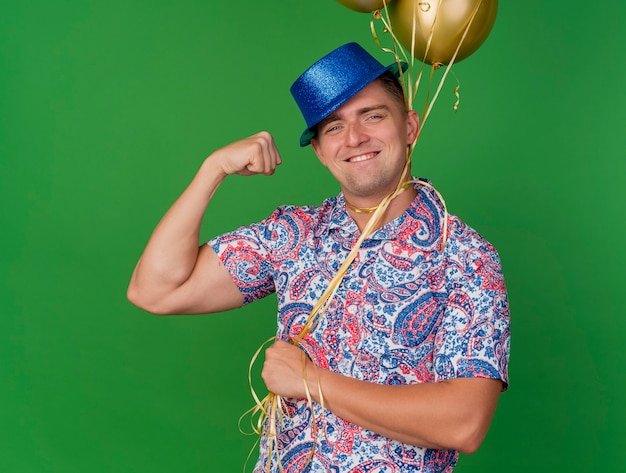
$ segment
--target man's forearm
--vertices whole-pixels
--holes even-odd
[[[301,349],[289,343],[280,341],[268,348],[262,375],[269,390],[285,397],[306,398],[302,363],[306,361],[306,378],[308,390],[314,401],[321,404],[339,417],[374,432],[408,444],[427,448],[452,449],[470,453],[478,448],[485,436],[495,410],[502,385],[500,380],[472,378],[455,379],[438,383],[427,383],[407,385],[382,385],[356,379],[316,367],[310,360],[303,358]]]
[[[316,370],[325,406],[336,415],[364,428],[402,442],[426,448],[451,449],[471,453],[478,449],[488,430],[497,402],[501,387],[500,381],[483,379],[458,379],[436,383],[427,383],[411,385],[382,385],[357,380],[325,370]],[[309,387],[314,396],[318,398],[318,386],[314,385]]]

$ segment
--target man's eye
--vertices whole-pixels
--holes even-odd
[[[325,129],[325,133],[332,133],[338,131],[341,127],[341,126],[337,124],[338,125],[333,125],[329,126]]]

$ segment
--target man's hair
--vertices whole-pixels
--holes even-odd
[[[408,107],[403,88],[399,80],[396,75],[389,71],[387,71],[376,79],[387,91],[398,105],[401,110],[408,111]]]

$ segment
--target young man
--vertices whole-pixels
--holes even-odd
[[[284,471],[308,471],[449,472],[455,467],[459,451],[474,452],[486,434],[500,394],[508,384],[509,316],[506,293],[497,252],[489,243],[455,216],[448,215],[433,188],[416,181],[393,199],[373,232],[366,238],[315,328],[296,347],[287,341],[297,338],[311,311],[356,242],[378,204],[397,189],[403,174],[407,153],[419,130],[418,116],[404,106],[401,89],[392,74],[400,74],[397,65],[384,67],[357,44],[351,43],[337,49],[315,63],[292,85],[292,92],[308,124],[300,144],[312,144],[315,153],[340,184],[342,193],[317,207],[281,207],[263,221],[215,238],[198,249],[200,223],[206,208],[222,180],[229,175],[271,174],[282,161],[270,134],[263,132],[219,149],[206,159],[192,182],[157,226],[132,276],[127,297],[138,306],[158,314],[207,313],[228,310],[276,292],[278,300],[277,342],[268,349],[262,375],[268,389],[287,400],[278,430],[278,451],[268,451],[267,438],[262,442],[257,471],[264,471],[269,459],[273,471],[278,471],[277,452]],[[311,413],[306,388],[314,400]]]

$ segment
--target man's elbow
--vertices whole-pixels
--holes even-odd
[[[150,297],[134,285],[131,283],[128,288],[126,294],[128,301],[139,308],[154,315],[173,315],[174,313],[171,308],[167,307],[162,300],[159,300],[153,297]]]
[[[466,454],[470,454],[474,453],[479,449],[487,434],[497,406],[499,396],[502,389],[502,384],[499,380],[493,379],[473,379],[471,380],[462,380],[458,381],[459,385],[470,383],[474,386],[473,396],[471,396],[474,401],[468,402],[459,414],[456,420],[453,437],[454,449]]]
[[[489,428],[491,418],[487,419],[475,419],[468,422],[457,431],[458,434],[455,440],[455,449],[465,454],[473,454],[479,449],[485,438]]]
[[[476,452],[480,447],[484,439],[485,435],[476,433],[474,434],[470,434],[458,440],[458,445],[456,449],[462,453],[467,454],[472,454]]]

